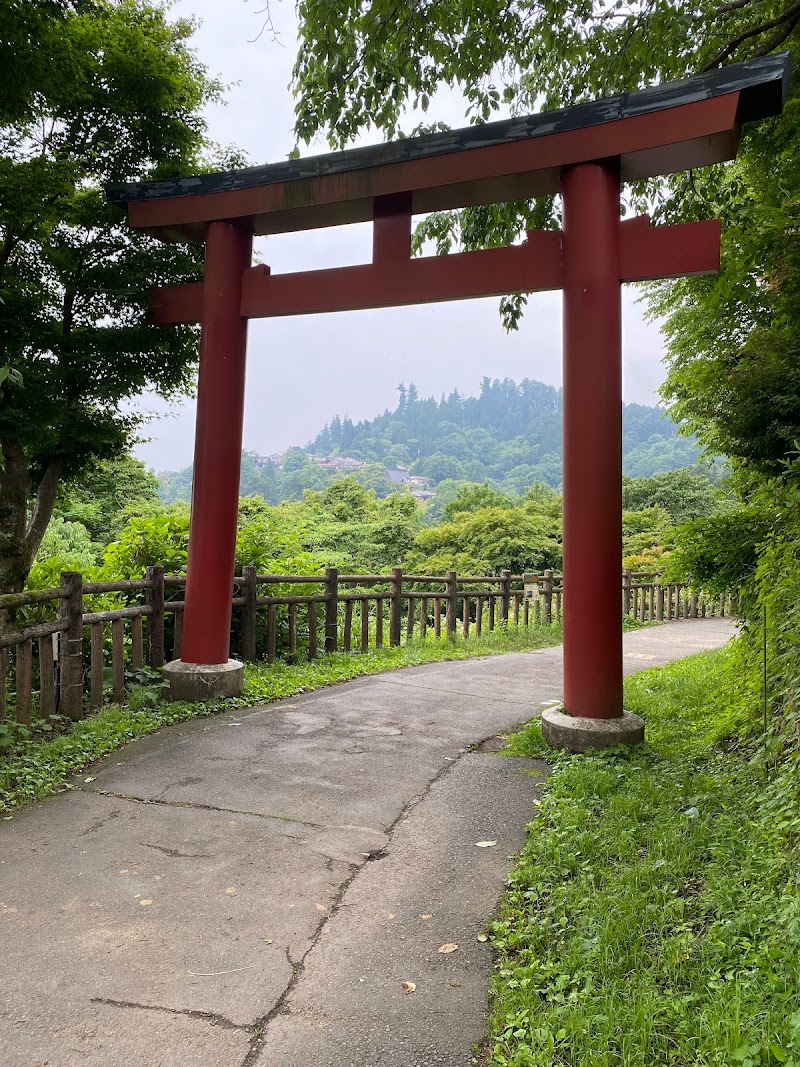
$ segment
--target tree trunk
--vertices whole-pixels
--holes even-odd
[[[24,589],[30,569],[52,515],[59,483],[64,467],[64,460],[54,456],[45,465],[43,474],[35,492],[32,511],[30,509],[32,484],[27,458],[15,435],[4,435],[0,441],[2,453],[2,468],[0,472],[0,593],[19,592]]]

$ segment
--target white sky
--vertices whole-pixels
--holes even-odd
[[[291,445],[304,445],[336,414],[358,421],[394,407],[398,382],[415,383],[421,396],[447,394],[455,388],[468,395],[477,393],[481,377],[532,378],[561,385],[561,294],[532,294],[519,332],[507,336],[500,324],[497,299],[250,322],[244,447],[262,454],[281,452]],[[177,0],[172,10],[175,16],[197,16],[203,22],[194,39],[196,52],[211,74],[229,84],[226,106],[207,111],[211,139],[244,149],[253,165],[284,160],[293,146],[293,100],[288,87],[296,49],[296,21],[294,0],[270,0],[270,9],[280,44],[266,34],[255,40],[263,21],[260,0]],[[369,261],[371,250],[371,226],[359,225],[258,239],[258,251],[276,273]],[[662,342],[657,327],[643,322],[634,287],[624,289],[624,400],[655,404],[655,393],[663,377]],[[160,416],[144,431],[150,440],[136,447],[136,454],[155,470],[182,468],[192,462],[195,412],[194,400],[169,405],[146,395],[136,407]],[[463,102],[453,93],[439,93],[431,103],[426,120],[466,125]],[[327,151],[322,142],[309,152]],[[381,139],[374,133],[363,142]]]

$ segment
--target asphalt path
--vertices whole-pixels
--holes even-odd
[[[561,694],[561,649],[421,666],[361,679],[269,705],[173,726],[109,755],[73,781],[73,789],[27,809],[0,826],[0,1065],[8,1067],[455,1067],[473,1063],[472,1047],[483,1039],[491,952],[477,937],[496,909],[513,855],[520,849],[547,766],[536,761],[497,757],[496,736],[533,717]],[[728,619],[702,619],[648,628],[625,635],[625,669],[628,674],[725,643],[734,631]]]

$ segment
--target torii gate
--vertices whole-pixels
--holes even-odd
[[[672,83],[561,110],[239,171],[109,188],[110,201],[127,205],[130,224],[166,241],[206,241],[204,281],[152,290],[152,320],[162,325],[200,321],[201,333],[193,494],[182,659],[166,667],[174,694],[188,698],[241,692],[241,664],[228,659],[244,401],[247,321],[256,318],[404,305],[563,288],[564,557],[564,722],[550,721],[551,741],[568,744],[557,731],[566,724],[575,736],[598,730],[602,738],[640,740],[641,720],[630,725],[622,707],[622,638],[619,596],[621,557],[621,283],[717,271],[721,225],[716,220],[653,228],[646,216],[620,222],[620,183],[719,163],[736,155],[740,123],[780,113],[786,95],[790,66],[788,54],[750,61]],[[563,196],[563,230],[530,230],[523,245],[411,259],[412,215],[559,193]],[[253,236],[373,221],[373,256],[370,264],[283,274],[250,263]]]

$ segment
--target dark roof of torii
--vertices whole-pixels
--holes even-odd
[[[375,197],[412,192],[414,213],[540,195],[557,191],[560,171],[565,165],[606,157],[619,157],[623,181],[674,172],[732,158],[736,150],[736,125],[780,113],[785,99],[792,64],[787,52],[729,66],[678,81],[567,108],[354,149],[234,171],[108,187],[107,196],[113,203],[128,204],[131,223],[169,239],[197,239],[210,219],[241,218],[261,234],[371,219]]]

